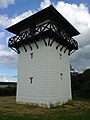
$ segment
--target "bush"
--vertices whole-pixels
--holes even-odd
[[[8,86],[9,87],[1,88],[0,89],[0,96],[15,96],[16,94],[16,87]]]
[[[71,78],[72,88],[72,93],[74,98],[85,98],[83,99],[87,98],[85,99],[90,98],[90,69],[85,70],[83,73],[79,73],[75,74],[76,73],[71,74]]]

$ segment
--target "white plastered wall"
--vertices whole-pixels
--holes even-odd
[[[49,107],[52,104],[54,104],[66,102],[70,99],[71,99],[71,88],[70,71],[69,58],[68,54],[68,50],[64,53],[65,48],[64,47],[62,51],[60,51],[61,46],[62,48],[61,44],[57,50],[56,49],[56,45],[57,47],[58,43],[54,42],[51,47],[49,46],[45,46],[43,39],[37,42],[39,48],[38,50],[33,42],[31,45],[33,49],[32,52],[27,44],[27,47],[26,45],[27,51],[26,53],[23,47],[20,48],[20,52],[18,60],[18,73],[17,90],[17,94],[16,101],[20,103],[25,103],[43,105],[41,106],[45,105]],[[29,77],[33,77],[32,82],[32,84],[31,85]],[[30,53],[33,53],[33,59],[31,59]],[[61,59],[59,54],[62,54]],[[61,77],[61,73],[63,73],[62,78]],[[48,42],[48,39],[45,40]]]

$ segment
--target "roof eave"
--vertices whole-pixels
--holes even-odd
[[[62,19],[62,23],[63,21],[66,25],[68,29],[69,27],[70,34],[71,36],[75,36],[80,34],[66,19],[51,5],[50,6],[36,13],[31,16],[27,17],[27,18],[19,22],[14,25],[10,26],[11,27],[6,28],[6,30],[15,34],[19,34],[20,32],[20,28],[22,25],[28,23],[26,22],[31,22],[30,25],[32,23],[32,19],[35,23],[37,23],[38,19],[36,22],[36,19],[34,18],[40,19],[38,18],[44,14],[46,17],[50,18],[49,11],[52,15],[51,14],[51,18],[54,18],[54,21],[56,18],[56,21],[60,21],[60,23]],[[57,16],[57,20],[56,17],[55,18],[52,16]]]

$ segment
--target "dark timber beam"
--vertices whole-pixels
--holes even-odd
[[[18,50],[17,48],[18,54],[20,54],[19,48]]]
[[[64,50],[64,54],[68,48],[67,46],[66,49]]]
[[[32,47],[29,42],[28,40],[28,44],[32,52]]]
[[[50,38],[49,36],[48,45],[49,47],[50,44]]]
[[[55,40],[56,39],[52,40],[51,44],[50,42],[50,47],[51,47],[53,43]]]
[[[63,45],[60,50],[61,52],[64,47]]]
[[[24,45],[23,43],[22,45],[24,49],[26,53],[27,51],[27,50],[25,46]]]
[[[71,51],[73,52],[69,51],[68,55],[71,55],[72,53],[76,51],[76,50]]]
[[[68,54],[70,57],[70,52]]]
[[[38,50],[38,47],[39,49],[38,45],[35,40],[33,40]]]
[[[36,32],[34,27],[32,30],[31,28],[31,37],[33,37]]]
[[[60,45],[60,43],[56,46],[56,51]]]
[[[69,51],[68,55],[70,56],[72,50],[70,48]]]
[[[55,32],[57,32],[57,31],[54,25],[52,23],[51,27],[52,26]]]
[[[46,47],[47,45],[47,41],[46,43],[45,38],[42,38],[45,44]]]
[[[47,23],[46,26],[41,26],[44,27],[42,31],[40,32],[45,32],[43,31],[47,28],[48,30],[48,25],[51,23]]]
[[[20,54],[20,51],[18,49],[14,49],[12,46],[11,49],[12,49],[19,54]]]
[[[35,32],[35,33],[38,32],[39,34],[39,31],[40,27],[36,27]]]

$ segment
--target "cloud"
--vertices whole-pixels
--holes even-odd
[[[4,28],[11,24],[12,22],[12,20],[8,18],[8,15],[1,15],[0,13],[0,28]]]
[[[8,81],[5,77],[4,75],[0,74],[0,82],[8,82]]]
[[[36,12],[34,12],[30,10],[28,10],[28,11],[21,14],[22,15],[15,16],[15,17],[11,19],[11,23],[14,24],[30,16],[35,13]],[[11,24],[10,23],[10,25],[11,25]]]
[[[43,0],[40,5],[40,9],[43,9],[49,6],[50,4],[51,6],[51,0]]]
[[[90,14],[88,8],[88,7],[83,4],[80,4],[79,6],[75,4],[73,4],[65,3],[61,1],[62,2],[58,2],[56,6],[55,4],[55,7],[67,20],[71,23],[81,32],[86,31],[87,28],[90,27]]]
[[[72,63],[75,69],[76,67],[78,71],[81,71],[85,69],[90,67],[90,44],[83,47],[84,48],[79,48],[79,50],[73,54],[71,56],[71,63]]]
[[[17,23],[22,20],[25,19],[25,18],[30,16],[36,12],[34,11],[29,10],[29,11],[23,13],[20,15],[12,17],[14,18],[9,18],[8,15],[4,14],[5,15],[0,15],[0,28],[5,28]]]
[[[0,45],[0,64],[3,64],[10,67],[15,67],[16,69],[17,65],[17,56],[15,52],[11,50],[12,51],[6,50],[4,45]]]
[[[0,0],[0,8],[6,8],[11,4],[15,4],[15,0]]]
[[[0,74],[0,82],[17,82],[17,80],[18,79],[13,79],[14,76],[9,76],[9,79],[6,78],[7,75],[1,74]],[[10,80],[11,77],[12,80]],[[15,77],[17,78],[17,76]]]

